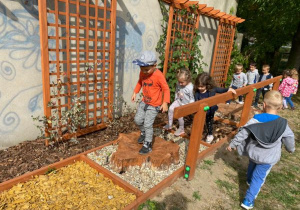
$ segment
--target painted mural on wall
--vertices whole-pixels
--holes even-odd
[[[42,109],[42,93],[41,70],[40,47],[39,29],[38,18],[37,1],[24,1],[20,0],[15,2],[9,1],[4,1],[0,2],[0,53],[1,57],[0,64],[0,146],[4,146],[13,144],[14,138],[18,141],[26,140],[28,133],[32,131],[36,134],[36,132],[27,125],[31,123],[31,114],[37,113],[41,113]]]

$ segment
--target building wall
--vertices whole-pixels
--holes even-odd
[[[43,116],[43,101],[40,46],[38,11],[37,0],[28,1],[24,0],[13,1],[7,0],[0,1],[0,148],[11,146],[23,141],[35,139],[39,134],[39,132],[34,125],[31,116]],[[157,0],[118,0],[117,14],[115,75],[116,93],[115,100],[122,106],[121,96],[131,107],[135,106],[130,100],[131,95],[138,78],[139,68],[132,64],[132,60],[136,58],[142,50],[155,50],[156,44],[162,31],[160,26],[162,17],[160,10],[159,4]],[[204,70],[209,71],[216,34],[217,26],[218,22],[211,18],[201,17],[199,30],[202,37],[200,45],[204,57],[203,61],[209,65]],[[229,13],[231,8],[236,8],[236,0],[221,1],[215,0],[205,0],[200,2],[216,8],[224,12]]]

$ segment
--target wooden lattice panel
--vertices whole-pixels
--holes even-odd
[[[116,0],[39,0],[41,36],[42,61],[43,71],[44,109],[46,117],[52,116],[54,111],[58,110],[59,116],[65,111],[69,109],[74,99],[78,98],[82,99],[81,103],[86,111],[86,128],[78,128],[77,135],[84,134],[102,128],[106,119],[112,116],[114,69],[115,43],[116,1]],[[47,104],[58,97],[55,107],[48,107]]]
[[[236,28],[235,24],[230,24],[227,22],[221,19],[219,23],[217,37],[214,52],[212,66],[211,71],[211,75],[218,86],[224,87],[225,83],[227,79],[227,75],[230,64],[230,58],[233,45],[233,40],[235,32],[235,28]]]
[[[187,61],[190,59],[190,53],[192,46],[193,38],[195,31],[196,25],[198,22],[199,15],[189,12],[183,13],[181,9],[174,9],[172,25],[170,40],[170,51],[168,59],[168,63],[176,62],[184,60]],[[182,51],[183,53],[178,57],[174,58],[174,51],[178,50],[180,48],[186,48],[186,51]],[[183,44],[179,45],[174,42],[176,38],[177,37],[181,38],[187,41]]]
[[[190,10],[185,10],[178,8],[177,9],[174,5],[170,5],[169,19],[168,26],[165,57],[163,73],[166,74],[168,68],[171,63],[181,61],[188,61],[190,58],[190,53],[192,46],[195,30],[197,30],[199,22],[199,14],[197,11],[196,13]],[[184,43],[176,43],[175,41],[176,37],[185,41]],[[182,53],[179,55],[175,55],[174,51],[175,52],[183,48],[186,50],[180,50]]]

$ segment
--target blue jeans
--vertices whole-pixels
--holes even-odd
[[[292,93],[289,97],[284,97],[286,101],[290,106],[292,109],[294,106],[294,105],[291,99],[293,95]]]
[[[270,171],[272,167],[272,165],[268,164],[257,164],[249,160],[249,162],[247,174],[247,181],[250,185],[246,193],[245,199],[246,199],[251,202],[254,202],[261,188],[264,183],[266,178]]]

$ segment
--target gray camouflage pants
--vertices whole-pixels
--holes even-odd
[[[142,101],[139,105],[135,116],[134,121],[139,127],[141,131],[141,135],[145,135],[145,141],[148,142],[152,142],[153,138],[153,124],[156,117],[160,109],[160,106],[155,107],[150,105],[146,104]]]

